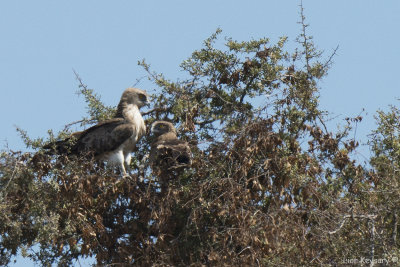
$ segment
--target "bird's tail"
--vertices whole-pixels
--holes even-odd
[[[45,153],[53,155],[56,154],[62,155],[63,154],[69,154],[73,145],[68,142],[69,139],[64,139],[66,140],[62,140],[51,142],[43,146],[43,149],[45,149]]]
[[[63,155],[67,155],[74,154],[73,148],[76,141],[79,137],[81,134],[81,132],[75,132],[68,137],[62,140],[58,140],[56,141],[50,142],[43,146],[43,148],[46,152],[44,153],[51,155],[56,155],[54,154]]]

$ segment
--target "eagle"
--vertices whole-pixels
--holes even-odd
[[[117,108],[116,115],[111,119],[99,123],[83,131],[73,133],[66,139],[47,144],[44,148],[62,155],[85,155],[92,156],[97,160],[106,162],[109,164],[119,166],[123,176],[127,176],[127,171],[131,161],[131,153],[136,149],[136,144],[146,132],[146,127],[139,109],[148,103],[148,94],[144,91],[137,88],[127,88],[123,93]]]
[[[151,128],[151,132],[153,136],[153,140],[151,144],[151,148],[150,153],[149,160],[153,170],[160,173],[168,174],[175,170],[179,171],[191,164],[191,150],[187,142],[178,139],[177,136],[176,130],[172,123],[165,121],[157,121],[152,124]]]

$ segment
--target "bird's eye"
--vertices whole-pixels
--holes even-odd
[[[139,94],[139,97],[140,101],[145,102],[147,101],[147,99],[146,95],[142,94]]]

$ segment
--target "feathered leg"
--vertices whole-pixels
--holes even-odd
[[[123,177],[127,177],[128,176],[129,178],[129,174],[128,174],[130,167],[131,157],[131,153],[126,153],[128,154],[124,154],[124,160],[122,164],[123,168]]]

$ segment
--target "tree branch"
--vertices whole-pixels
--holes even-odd
[[[337,229],[333,231],[330,231],[327,233],[331,235],[337,233],[343,227],[345,223],[348,218],[356,218],[372,220],[376,219],[377,215],[347,215],[343,216],[343,221],[342,221]]]

